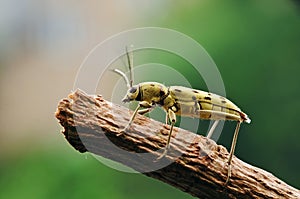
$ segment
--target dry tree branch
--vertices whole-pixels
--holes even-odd
[[[156,161],[162,150],[159,150],[165,145],[169,128],[168,126],[152,119],[139,115],[136,118],[130,129],[125,132],[121,130],[128,122],[130,114],[127,108],[116,105],[104,100],[101,96],[90,96],[79,90],[69,95],[69,98],[61,100],[57,108],[56,116],[60,123],[64,128],[63,134],[70,144],[76,149],[81,152],[90,152],[121,163],[141,172],[145,175],[163,181],[196,197],[209,199],[222,198],[300,198],[300,191],[288,185],[268,172],[256,167],[250,165],[234,157],[233,162],[232,178],[227,186],[223,186],[227,175],[227,167],[228,151],[222,146],[218,145],[213,141],[204,137],[179,128],[175,128],[171,142],[170,150],[165,158],[159,161]]]

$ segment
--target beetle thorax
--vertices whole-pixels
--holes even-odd
[[[168,88],[162,84],[155,82],[145,82],[139,84],[139,89],[141,98],[140,101],[146,101],[150,103],[159,103],[165,98],[168,93]]]

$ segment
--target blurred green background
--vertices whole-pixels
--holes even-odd
[[[49,0],[43,1],[32,0],[18,1],[3,0],[0,4],[0,77],[1,87],[0,180],[0,198],[105,198],[121,199],[128,198],[193,198],[188,195],[165,184],[139,174],[131,174],[119,172],[101,164],[89,154],[79,154],[65,140],[54,114],[58,101],[71,91],[78,67],[91,49],[97,44],[113,34],[132,28],[148,26],[157,26],[174,29],[191,37],[200,43],[207,51],[218,66],[226,88],[226,94],[250,116],[253,122],[249,125],[243,125],[240,133],[236,151],[236,155],[244,161],[267,170],[294,187],[300,189],[300,135],[297,125],[300,109],[299,101],[300,97],[300,6],[299,1],[288,0],[242,1],[238,0],[222,1],[213,0],[191,1],[68,1],[58,2]],[[232,123],[226,123],[224,132],[218,142],[229,148],[234,127]],[[182,63],[173,61],[176,68]],[[198,82],[193,80],[193,86],[197,87]]]

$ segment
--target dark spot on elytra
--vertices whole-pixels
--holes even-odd
[[[166,93],[162,90],[160,90],[160,96],[164,96],[165,94]]]
[[[149,85],[154,87],[156,85],[153,84],[151,84]]]
[[[194,93],[200,93],[196,90],[193,90]]]
[[[180,92],[181,92],[183,91],[179,89],[175,89],[175,91]]]
[[[207,94],[210,96],[213,94],[209,93]]]
[[[209,100],[211,100],[211,97],[206,96],[205,98],[204,96],[204,99]]]
[[[227,102],[224,100],[220,101],[224,104]]]

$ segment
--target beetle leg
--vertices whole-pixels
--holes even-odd
[[[211,138],[212,135],[219,122],[219,120],[215,120],[207,135],[206,137],[209,138]]]
[[[240,127],[241,121],[238,121],[237,124],[234,134],[233,140],[232,141],[231,148],[228,161],[228,171],[227,178],[225,184],[226,186],[228,183],[230,179],[231,175],[232,164],[231,166],[232,158],[234,153],[237,140],[238,134]]]
[[[129,122],[124,129],[125,130],[129,128],[137,113],[140,107],[141,107],[140,104],[136,107],[136,108],[131,117],[129,121]]]
[[[167,112],[166,115],[165,122],[167,126],[168,124],[169,116]]]
[[[199,105],[198,101],[195,101],[194,108],[195,106],[195,113],[198,113],[201,109],[200,105]]]
[[[138,106],[137,106],[130,119],[128,124],[127,125],[124,129],[125,130],[129,128],[135,117],[141,107],[147,108],[146,110],[151,108],[152,106],[151,104],[145,101],[141,101],[143,102],[140,102]]]
[[[167,143],[165,147],[164,151],[157,159],[157,160],[162,158],[166,155],[169,148],[169,145],[173,129],[174,126],[176,122],[176,116],[174,112],[175,111],[173,111],[170,109],[168,109],[168,116],[166,117],[170,118],[171,125],[168,137]]]
[[[147,109],[139,110],[138,109],[138,113],[142,115],[143,115],[151,111],[153,109],[151,108],[145,108]]]

